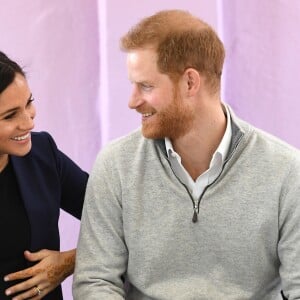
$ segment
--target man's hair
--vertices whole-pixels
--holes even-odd
[[[126,52],[141,48],[151,47],[156,51],[158,56],[157,65],[160,72],[168,74],[175,83],[187,68],[195,68],[200,74],[205,76],[207,85],[211,92],[219,92],[222,71],[225,54],[224,46],[211,26],[187,12],[179,10],[164,10],[141,20],[138,24],[133,27],[121,38],[120,43],[121,49]]]
[[[14,61],[10,59],[7,55],[0,51],[0,93],[1,93],[13,82],[16,75],[16,73],[18,73],[25,77],[25,73],[21,67]]]

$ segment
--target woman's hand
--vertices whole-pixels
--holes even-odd
[[[75,259],[76,249],[64,252],[48,250],[43,250],[33,253],[26,251],[24,253],[26,259],[32,262],[37,262],[34,266],[14,273],[8,274],[4,279],[5,281],[22,280],[25,280],[9,288],[6,291],[6,295],[12,296],[16,293],[21,293],[12,298],[12,300],[20,300],[27,299],[36,300],[41,299],[60,284],[63,280],[74,272]]]

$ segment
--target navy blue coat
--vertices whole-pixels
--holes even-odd
[[[58,221],[61,208],[80,220],[82,210],[85,190],[88,177],[87,173],[81,170],[78,166],[59,150],[51,136],[44,131],[39,133],[32,133],[32,149],[26,156],[20,157],[12,156],[11,160],[17,179],[21,195],[29,220],[31,231],[31,244],[29,250],[34,252],[43,249],[60,250],[60,243]],[[58,300],[62,299],[61,287],[60,286],[50,293],[43,299],[48,300]]]

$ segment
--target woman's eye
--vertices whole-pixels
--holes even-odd
[[[29,99],[26,105],[27,107],[31,105],[31,104],[34,100],[34,98],[30,98],[32,99]]]
[[[16,113],[14,112],[10,114],[5,116],[4,119],[4,120],[8,120],[13,118],[14,117]]]

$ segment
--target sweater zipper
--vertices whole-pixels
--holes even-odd
[[[193,204],[193,211],[192,222],[195,223],[198,221],[198,216],[200,208],[200,203],[207,189],[211,186],[218,180],[222,173],[226,164],[231,158],[235,152],[238,145],[242,137],[243,136],[241,136],[236,143],[233,150],[225,160],[220,173],[216,179],[210,184],[206,186],[198,199],[197,204],[195,203],[194,199],[186,185],[181,181],[174,171],[168,159],[167,160],[174,175],[185,188]]]
[[[198,216],[200,207],[200,203],[202,199],[203,196],[208,188],[209,187],[214,183],[221,174],[223,169],[223,167],[219,175],[216,179],[216,180],[211,183],[211,184],[206,186],[198,199],[198,202],[196,203],[188,188],[187,189],[186,185],[181,182],[181,183],[185,188],[189,196],[192,201],[193,205],[193,211],[192,222],[195,223],[198,221]]]

